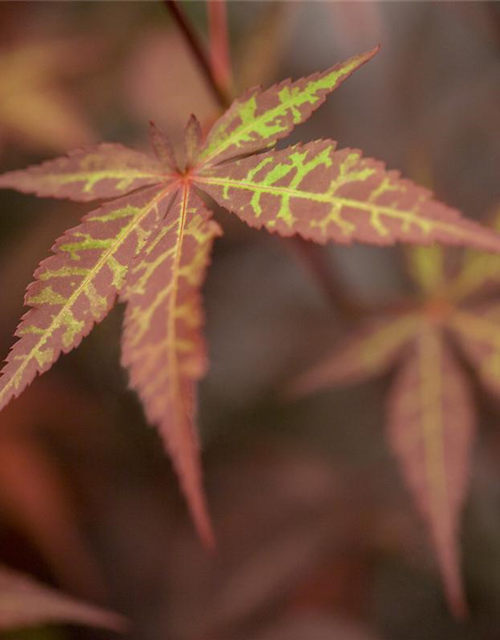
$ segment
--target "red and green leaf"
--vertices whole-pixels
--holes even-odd
[[[439,329],[429,324],[423,324],[421,332],[415,342],[413,351],[395,380],[388,403],[388,433],[391,444],[413,496],[428,525],[435,548],[450,606],[457,616],[463,615],[466,608],[459,568],[457,534],[460,512],[466,488],[469,452],[474,428],[473,406],[469,385],[459,364],[448,347]]]
[[[104,610],[100,608],[74,599],[46,586],[23,574],[4,567],[0,567],[0,630],[4,631],[12,629],[44,625],[48,623],[67,623],[78,624],[93,627],[100,627],[122,632],[126,627],[126,620],[117,614]]]
[[[118,197],[138,188],[167,181],[169,177],[158,162],[146,155],[117,144],[105,143],[89,149],[79,149],[65,156],[22,170],[8,172],[0,176],[0,188],[8,188],[27,193],[33,193],[41,197],[65,198],[77,201],[89,201],[106,198]]]
[[[37,374],[48,370],[62,353],[66,353],[78,345],[95,324],[105,317],[113,305],[116,295],[121,289],[130,264],[145,244],[148,236],[159,223],[166,209],[170,193],[164,187],[154,187],[117,200],[87,215],[79,226],[65,233],[53,247],[54,255],[43,262],[35,273],[36,280],[27,289],[25,304],[32,308],[24,316],[16,332],[19,339],[10,352],[0,378],[0,409],[21,393]]]
[[[303,395],[328,386],[356,383],[383,373],[395,362],[405,346],[418,330],[421,321],[417,314],[408,314],[388,319],[373,320],[361,329],[347,337],[341,347],[328,357],[328,359],[297,379],[290,388],[292,394]]]
[[[143,403],[149,421],[158,425],[166,447],[172,458],[201,536],[208,544],[212,544],[212,534],[203,495],[198,451],[199,447],[194,425],[195,403],[194,383],[204,375],[207,367],[206,351],[201,332],[203,317],[200,289],[204,279],[213,240],[220,232],[218,225],[209,219],[210,215],[199,198],[186,186],[177,195],[163,224],[151,238],[128,275],[123,297],[127,302],[123,341],[123,363],[130,371],[131,386],[137,391]]]
[[[280,139],[288,135],[295,126],[307,120],[310,116],[325,100],[328,95],[332,92],[357,69],[372,58],[377,53],[378,47],[365,53],[355,56],[344,62],[338,64],[322,73],[317,73],[294,82],[286,80],[264,91],[259,87],[254,87],[234,102],[228,110],[213,126],[200,153],[200,164],[211,165],[233,158],[271,147]]]
[[[433,199],[430,191],[400,177],[397,171],[387,171],[382,162],[362,157],[361,151],[348,149],[336,151],[334,141],[323,140],[296,146],[277,152],[270,152],[203,170],[194,176],[196,183],[210,195],[217,203],[235,213],[252,227],[264,227],[283,236],[298,234],[307,239],[322,243],[330,241],[346,244],[356,241],[380,245],[389,245],[398,241],[416,244],[428,244],[435,241],[448,244],[461,244],[493,251],[500,251],[500,237],[491,230],[461,217],[460,213]]]

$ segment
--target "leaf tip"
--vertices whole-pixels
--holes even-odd
[[[370,61],[374,56],[378,54],[381,48],[381,44],[379,43],[374,47],[364,52],[354,57],[360,60],[360,65],[365,64],[365,63]]]
[[[201,149],[203,138],[201,126],[199,121],[195,115],[191,113],[186,124],[184,132],[184,142],[187,166],[191,167],[195,165]]]
[[[459,622],[464,622],[469,616],[469,609],[464,591],[462,579],[457,569],[456,575],[443,574],[444,587],[447,604],[452,617]]]
[[[162,129],[151,119],[149,121],[149,134],[151,145],[157,158],[160,162],[166,171],[174,173],[177,169],[177,164],[174,152],[169,139]]]

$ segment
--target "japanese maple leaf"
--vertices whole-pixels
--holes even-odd
[[[302,394],[327,386],[359,382],[396,368],[388,393],[386,405],[387,435],[410,491],[427,524],[436,553],[446,592],[452,610],[458,617],[465,613],[466,607],[459,567],[458,534],[460,513],[467,489],[469,455],[476,422],[471,385],[462,362],[464,356],[486,388],[500,398],[500,304],[494,295],[500,289],[500,258],[496,255],[470,251],[465,253],[459,269],[451,273],[445,267],[445,254],[438,246],[413,248],[410,254],[410,273],[420,292],[419,296],[403,304],[400,309],[371,319],[356,330],[326,360],[293,383],[294,392]]]
[[[141,397],[148,419],[157,425],[172,457],[200,535],[209,544],[213,539],[202,490],[195,424],[195,384],[206,372],[207,359],[201,331],[203,316],[200,291],[214,238],[222,232],[198,194],[202,192],[255,228],[265,227],[286,237],[296,234],[319,243],[360,241],[379,244],[439,241],[500,251],[500,237],[432,199],[431,193],[400,177],[395,171],[386,171],[382,163],[362,157],[360,150],[337,150],[333,141],[322,140],[274,152],[275,143],[308,118],[351,73],[376,54],[375,49],[296,82],[287,80],[265,90],[255,87],[236,100],[214,125],[203,142],[198,121],[192,115],[185,130],[185,165],[177,164],[168,140],[155,125],[151,129],[155,159],[116,144],[101,144],[40,165],[0,176],[0,186],[45,196],[83,201],[114,198],[83,218],[81,225],[66,232],[53,247],[54,255],[40,265],[25,297],[30,309],[17,329],[18,341],[10,352],[0,380],[0,409],[22,392],[38,373],[46,372],[62,353],[75,348],[94,325],[105,317],[118,296],[127,304],[123,340],[123,364],[129,369],[131,384]]]
[[[8,138],[18,139],[32,147],[46,149],[53,151],[66,151],[74,146],[93,142],[94,137],[89,126],[68,95],[59,85],[59,77],[80,71],[81,61],[89,58],[89,47],[82,41],[61,40],[48,42],[32,42],[20,43],[14,47],[0,48],[0,138],[2,142]],[[82,48],[86,55],[82,56]]]

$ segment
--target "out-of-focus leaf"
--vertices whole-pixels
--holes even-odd
[[[269,3],[261,3],[256,21],[245,30],[242,40],[237,43],[235,54],[235,75],[234,80],[240,92],[256,85],[265,85],[273,80],[280,64],[287,43],[291,35],[291,30],[295,23],[295,18],[298,12],[298,5],[294,3],[273,2]],[[380,41],[375,39],[370,42]]]
[[[352,50],[363,49],[369,42],[385,42],[387,38],[383,13],[383,3],[377,2],[338,2],[330,0],[322,4],[322,8],[331,14],[325,17],[331,20],[332,39],[336,46],[340,46],[342,53]]]
[[[70,148],[92,142],[94,137],[89,125],[66,91],[60,85],[60,78],[68,74],[72,75],[81,71],[82,61],[90,60],[91,43],[76,39],[45,42],[25,42],[10,48],[0,50],[0,130],[1,136],[19,138],[31,146],[58,151],[65,151]]]
[[[154,120],[165,130],[176,147],[181,145],[183,128],[189,113],[195,113],[202,125],[213,122],[220,110],[193,60],[191,53],[183,40],[182,34],[175,30],[167,31],[163,28],[144,32],[144,36],[140,38],[129,60],[126,71],[126,87],[127,95],[126,104],[142,120]]]
[[[454,312],[450,320],[450,326],[464,353],[471,363],[486,386],[497,396],[500,392],[500,305],[496,302],[490,302],[471,309],[459,309]]]
[[[410,276],[423,294],[427,296],[442,294],[446,279],[444,268],[444,256],[443,249],[437,245],[429,247],[412,247],[408,252],[407,264]]]
[[[57,471],[56,464],[36,441],[33,435],[7,435],[2,432],[0,436],[0,506],[3,518],[34,543],[61,584],[84,595],[103,592],[102,578],[88,547],[78,529],[75,509],[65,488],[65,479]],[[0,420],[0,428],[4,426],[6,420]],[[14,426],[10,424],[6,426],[12,431]]]
[[[0,629],[4,631],[11,629],[36,626],[49,623],[66,623],[105,628],[117,631],[123,631],[126,627],[125,619],[118,615],[95,606],[78,601],[41,584],[29,577],[5,567],[0,567]]]
[[[298,614],[285,616],[281,621],[265,631],[259,633],[249,640],[303,640],[307,639],[316,640],[376,640],[381,637],[373,635],[366,627],[330,615],[311,612],[307,614]]]
[[[494,291],[498,291],[500,287],[500,256],[496,255],[472,250],[468,250],[464,255],[461,268],[455,278],[449,283],[450,295],[457,299],[461,299],[472,295],[476,296]],[[495,230],[500,230],[500,208],[492,217],[490,225]]]
[[[420,317],[416,314],[409,314],[394,318],[375,320],[356,332],[348,335],[342,346],[329,356],[327,360],[318,365],[296,380],[290,388],[292,394],[302,395],[330,385],[355,383],[376,375],[380,375],[393,364],[407,342],[412,338],[420,323]]]
[[[388,435],[412,494],[428,524],[436,551],[450,605],[457,616],[464,616],[466,607],[459,567],[457,534],[460,511],[464,498],[468,475],[468,461],[474,425],[473,406],[470,390],[465,376],[453,354],[446,345],[438,329],[424,324],[415,342],[415,349],[398,375],[390,394],[388,405]]]

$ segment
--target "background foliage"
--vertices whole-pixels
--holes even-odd
[[[500,612],[500,439],[498,403],[477,391],[480,427],[474,448],[471,490],[466,504],[462,535],[465,581],[472,615],[460,627],[448,614],[427,536],[383,437],[383,399],[390,377],[327,392],[293,403],[282,399],[284,386],[342,338],[350,323],[333,310],[289,246],[220,212],[217,218],[227,232],[218,242],[205,290],[211,370],[201,387],[199,420],[205,449],[205,474],[220,550],[212,556],[200,548],[155,433],[146,427],[137,399],[126,388],[126,377],[119,365],[119,331],[123,312],[119,307],[93,334],[0,416],[0,519],[1,561],[91,601],[111,606],[133,620],[128,638],[190,640],[329,638],[443,639],[496,638]],[[418,180],[431,182],[440,198],[483,221],[500,201],[499,16],[496,3],[237,3],[229,4],[237,84],[242,87],[308,74],[383,42],[377,58],[353,76],[288,142],[332,136],[342,146],[358,147]],[[1,3],[0,8],[0,66],[8,64],[8,52],[18,51],[15,73],[2,73],[0,91],[0,169],[4,171],[37,162],[81,143],[104,139],[146,149],[144,120],[152,118],[176,139],[190,110],[209,122],[218,112],[164,8],[154,3]],[[56,236],[75,223],[85,210],[81,205],[41,201],[7,191],[0,193],[0,347],[7,353],[30,275]],[[373,304],[410,291],[399,249],[328,248],[328,254],[350,291]],[[104,633],[56,628],[42,632],[46,638],[104,637]],[[186,8],[200,30],[205,30],[203,4],[190,2]],[[39,128],[40,113],[49,113]]]

